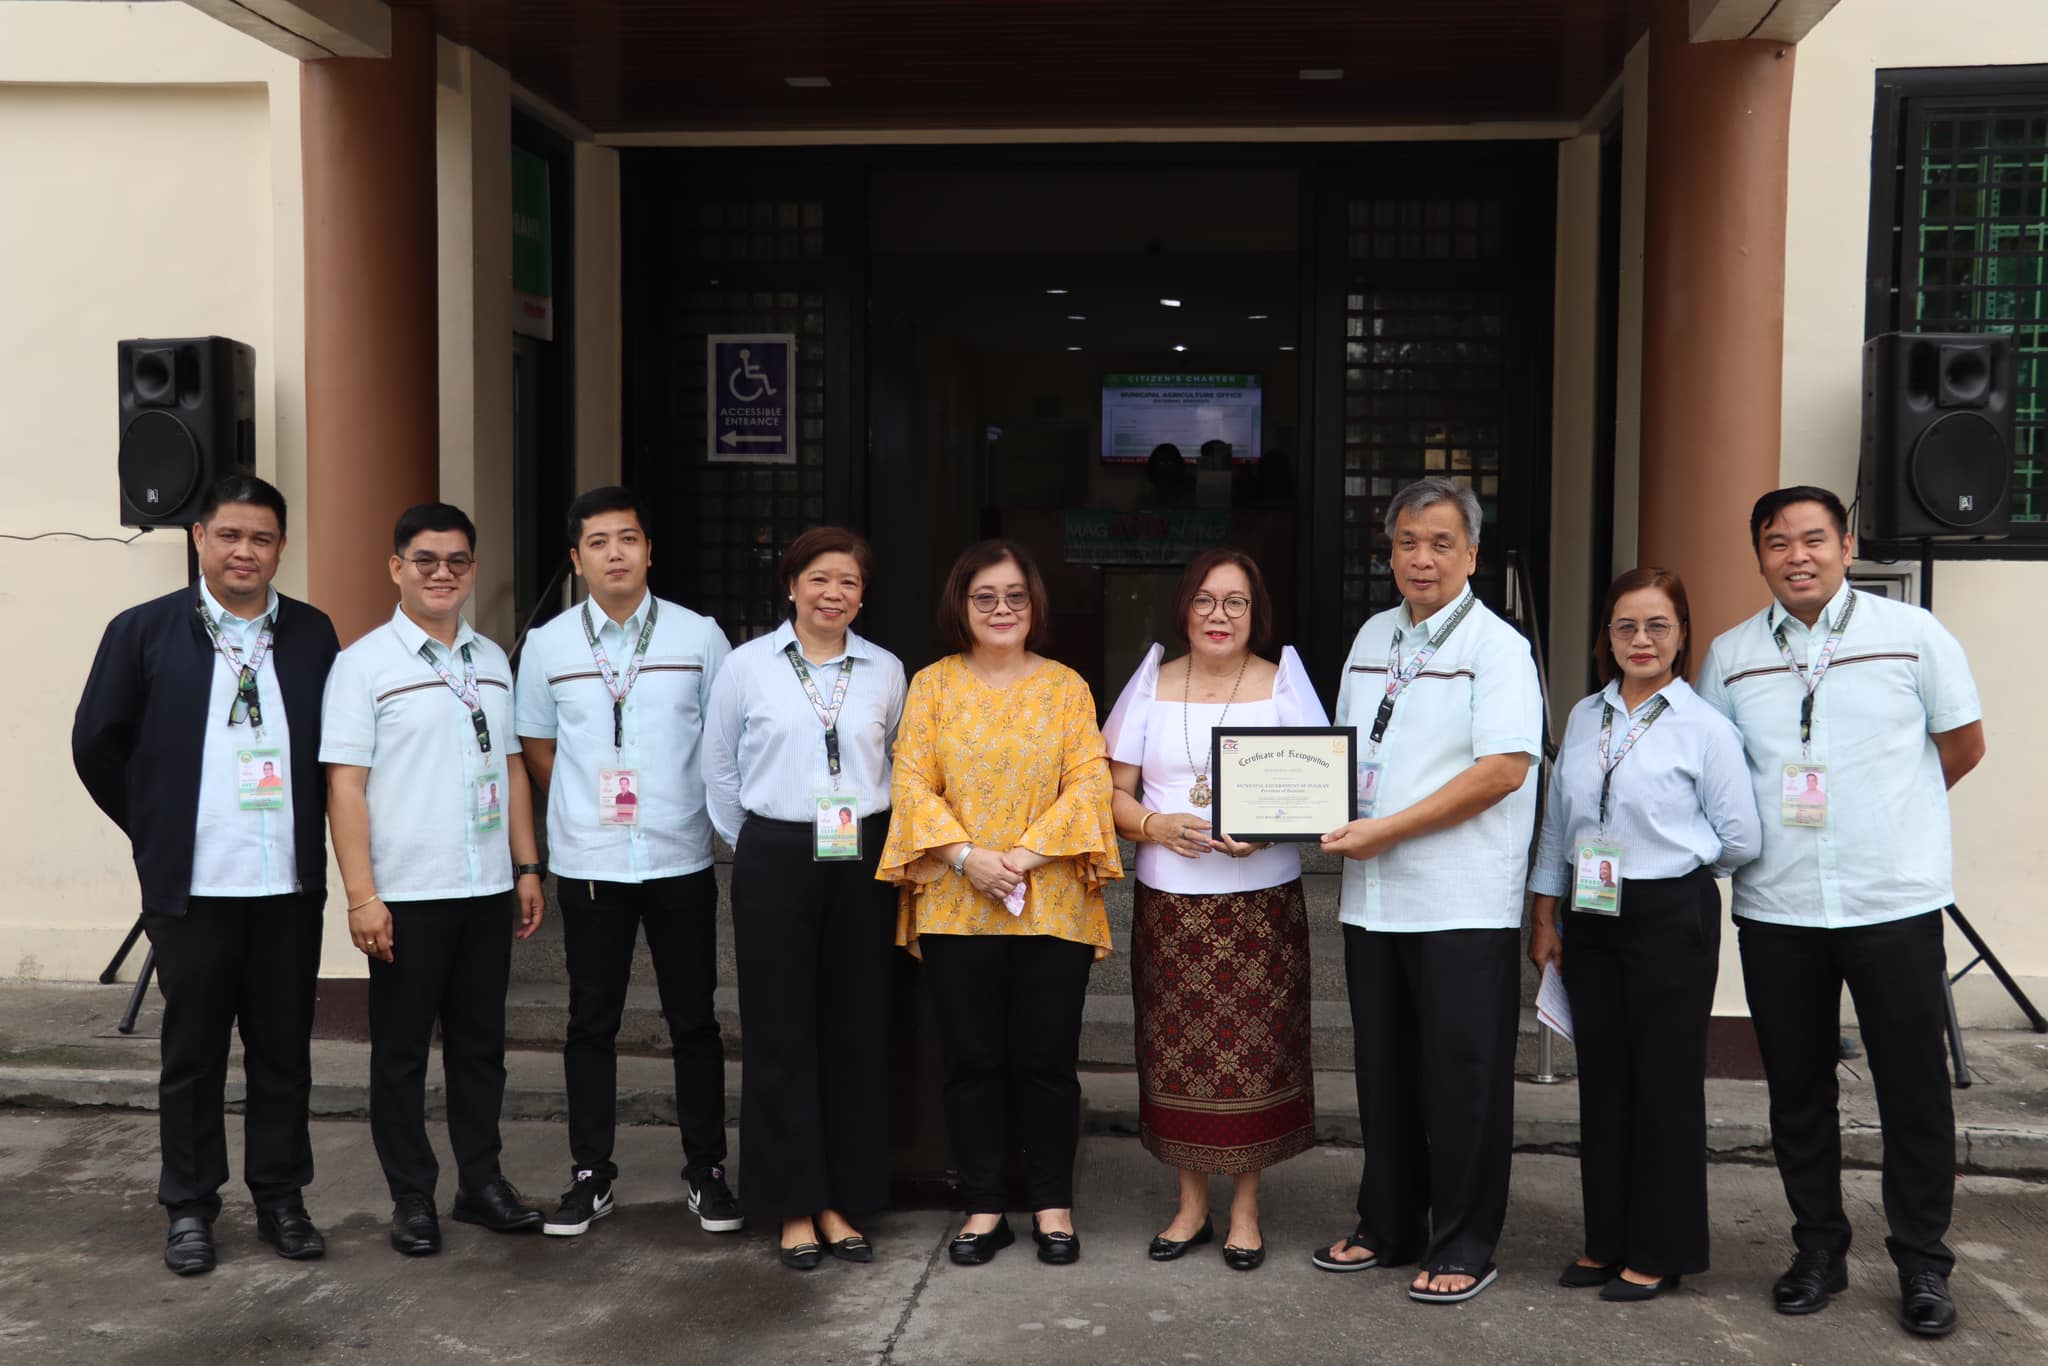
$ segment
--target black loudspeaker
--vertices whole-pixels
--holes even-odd
[[[2016,356],[2008,334],[1884,333],[1865,342],[1862,447],[1858,486],[1861,534],[1878,542],[2005,536],[2011,521],[2010,487],[2015,431]]]
[[[252,347],[221,337],[122,340],[117,345],[120,437],[118,459],[121,525],[134,527],[189,526],[209,485],[231,474],[255,474],[254,408],[255,354]]]

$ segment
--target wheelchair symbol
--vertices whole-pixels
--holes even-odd
[[[765,397],[774,396],[776,392],[765,373],[753,364],[750,349],[741,348],[739,354],[741,365],[728,374],[728,388],[733,397],[740,402],[753,402]],[[743,391],[741,385],[742,378],[754,382],[749,391]]]

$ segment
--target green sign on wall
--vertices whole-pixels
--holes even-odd
[[[548,162],[539,156],[518,147],[512,148],[513,324],[515,332],[545,340],[553,340],[552,256]]]

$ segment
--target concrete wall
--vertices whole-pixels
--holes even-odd
[[[1880,69],[1977,65],[2048,60],[2048,6],[2037,0],[1970,0],[1966,22],[1934,23],[1923,0],[1857,0],[1838,6],[1799,46],[1792,116],[1787,246],[1782,475],[1784,483],[1814,483],[1852,494],[1860,439],[1860,345],[1864,339],[1866,243],[1875,73]],[[2040,1005],[2048,1004],[2048,930],[2034,900],[2048,875],[2048,843],[2038,822],[2038,776],[2048,765],[2048,735],[2030,695],[2048,664],[2048,562],[1939,563],[1935,577],[1935,612],[1968,650],[1985,706],[1989,757],[1953,794],[1958,903]],[[2018,1022],[2021,1016],[1982,969],[1956,988],[1965,1023]],[[1952,966],[1970,957],[1966,943],[1952,929],[1949,948]]]

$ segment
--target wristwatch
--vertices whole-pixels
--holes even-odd
[[[546,874],[546,866],[541,863],[518,864],[515,868],[515,878],[529,874],[544,878]]]
[[[956,873],[964,873],[965,866],[969,855],[973,852],[974,847],[971,843],[963,844],[962,851],[952,865],[952,871]]]

